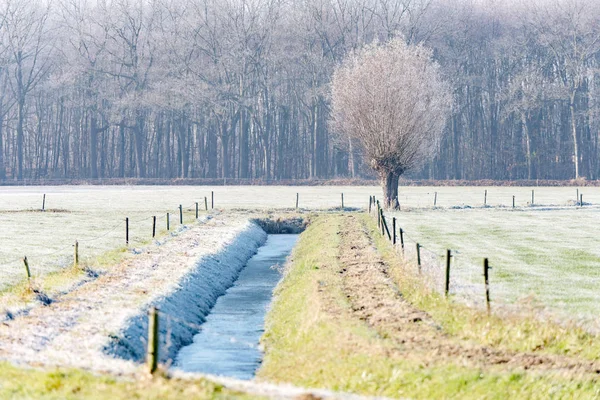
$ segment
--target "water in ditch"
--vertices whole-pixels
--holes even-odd
[[[267,241],[249,261],[232,287],[228,289],[224,295],[220,297],[202,325],[202,329],[194,338],[193,343],[181,349],[176,360],[175,367],[187,372],[197,372],[234,377],[241,379],[252,379],[261,362],[262,354],[258,346],[260,338],[264,330],[265,315],[272,298],[272,291],[282,276],[277,266],[283,264],[297,241],[298,235],[291,234],[268,235]]]

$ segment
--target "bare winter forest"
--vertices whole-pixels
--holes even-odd
[[[365,176],[370,173],[356,145],[332,133],[330,121],[330,84],[334,70],[349,52],[367,43],[403,36],[406,41],[430,47],[446,80],[452,85],[455,103],[437,158],[412,174],[416,177],[440,179],[545,179],[598,178],[600,122],[600,6],[596,0],[497,1],[485,0],[0,0],[0,179],[117,177],[283,179]]]

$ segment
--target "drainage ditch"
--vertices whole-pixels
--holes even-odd
[[[296,242],[300,232],[304,230],[306,222],[299,218],[288,219],[268,218],[252,221],[225,247],[198,260],[195,267],[175,285],[175,289],[170,293],[156,298],[148,303],[147,307],[154,306],[159,309],[159,362],[189,372],[200,372],[248,379],[252,378],[262,359],[262,354],[258,346],[263,330],[265,316],[272,297],[273,290],[281,278],[281,269]],[[146,359],[148,319],[147,309],[131,317],[121,331],[111,336],[103,351],[114,357],[141,363]]]
[[[266,242],[248,262],[232,287],[228,289],[224,295],[219,298],[208,316],[199,333],[194,336],[193,343],[181,349],[176,359],[175,367],[187,372],[197,372],[234,377],[240,379],[252,379],[261,362],[262,354],[258,346],[263,331],[265,315],[271,300],[273,290],[281,278],[281,267],[297,241],[298,234],[270,234]]]

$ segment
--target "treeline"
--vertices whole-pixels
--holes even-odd
[[[580,176],[595,180],[600,172],[598,157],[599,114],[600,8],[594,0],[555,0],[499,4],[492,0],[65,0],[0,0],[0,180],[54,178],[59,179],[115,177],[158,178],[220,178],[281,180],[365,176],[370,174],[368,160],[361,160],[360,150],[331,131],[329,86],[333,70],[347,53],[365,44],[401,35],[410,43],[422,43],[434,49],[435,57],[454,89],[455,108],[438,156],[412,177],[436,179],[568,179]]]

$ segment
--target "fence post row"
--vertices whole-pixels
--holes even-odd
[[[397,224],[397,218],[392,216],[392,228],[393,234],[390,234],[383,210],[378,201],[375,200],[375,196],[369,196],[369,213],[371,213],[372,207],[376,206],[378,227],[381,229],[381,233],[384,237],[387,234],[389,240],[396,246],[397,240],[396,232],[399,232],[401,247],[404,253],[404,232],[402,228],[396,228]],[[484,270],[485,298],[487,311],[490,315],[491,309],[489,274],[489,262],[488,258],[484,258],[483,266]],[[447,248],[446,253],[445,286],[443,290],[447,299],[450,291],[450,278],[452,251]],[[423,247],[417,241],[416,246],[417,263],[419,275],[422,271],[421,248]],[[487,189],[484,193],[484,205],[487,205]],[[532,205],[534,200],[534,191],[532,191]],[[513,208],[515,204],[515,196],[513,196]],[[580,205],[582,202],[582,195],[580,195]],[[437,191],[436,196],[437,199]]]

